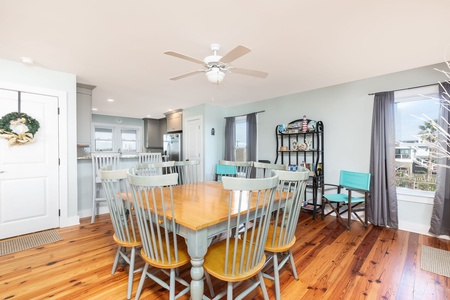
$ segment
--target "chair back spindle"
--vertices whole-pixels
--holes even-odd
[[[146,163],[151,163],[162,162],[162,154],[160,153],[145,153],[143,152],[138,154],[138,162],[139,164]]]
[[[173,171],[174,173],[178,173],[178,180],[179,184],[190,184],[199,182],[199,169],[198,171],[200,161],[198,160],[190,160],[188,161],[175,161]]]
[[[169,161],[167,162],[142,163],[138,164],[137,164],[135,169],[136,175],[145,176],[152,176],[173,173],[174,161]]]

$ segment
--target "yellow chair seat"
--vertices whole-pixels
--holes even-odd
[[[175,258],[175,252],[174,246],[172,240],[169,244],[170,252],[170,261],[166,256],[166,260],[158,259],[153,259],[147,256],[144,250],[145,249],[141,249],[141,255],[144,261],[154,267],[162,269],[172,269],[180,267],[190,262],[190,257],[187,250],[187,246],[183,238],[177,235],[178,251],[178,262]],[[166,249],[167,244],[166,241],[162,241],[162,249]]]
[[[250,278],[254,276],[260,272],[264,265],[265,261],[265,255],[260,263],[255,266],[255,267],[244,272],[242,274],[236,275],[232,273],[232,260],[233,254],[232,250],[234,247],[234,239],[230,241],[228,257],[229,257],[228,264],[228,271],[226,274],[224,269],[224,265],[226,250],[226,240],[221,241],[211,246],[210,247],[205,257],[204,268],[209,274],[221,280],[229,282],[237,282],[245,280]],[[240,262],[241,255],[237,255],[236,263],[235,264],[236,268],[239,266]],[[238,249],[242,249],[241,248],[243,241],[238,239]],[[248,257],[244,256],[244,266]],[[251,255],[250,259],[254,257]],[[250,246],[248,242],[246,243]]]

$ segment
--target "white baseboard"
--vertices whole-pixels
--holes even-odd
[[[73,216],[61,220],[60,227],[61,228],[75,225],[79,225],[80,223],[79,216]]]
[[[439,236],[433,234],[429,232],[430,226],[431,225],[427,225],[418,223],[414,223],[402,221],[400,221],[399,224],[399,229],[402,230],[416,233],[429,236],[450,240],[450,237],[448,236],[443,235]]]
[[[89,217],[92,215],[92,210],[90,209],[85,209],[87,210],[82,210],[78,212],[80,218]],[[99,206],[99,210],[98,214],[104,214],[109,213],[109,210],[107,206]]]

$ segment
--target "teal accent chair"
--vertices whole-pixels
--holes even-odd
[[[370,192],[370,182],[371,174],[369,173],[354,172],[343,170],[341,169],[339,185],[328,184],[324,184],[322,196],[322,220],[326,216],[334,212],[339,221],[349,230],[353,215],[366,227],[368,226],[367,217],[367,206],[366,204],[368,200]],[[326,193],[325,191],[330,190],[330,187],[337,189],[337,193]],[[342,215],[342,214],[347,213],[347,220],[342,219]],[[364,221],[358,213],[360,213],[364,211]],[[331,211],[325,213],[326,206],[330,207]]]

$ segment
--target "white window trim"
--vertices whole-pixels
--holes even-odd
[[[123,151],[120,149],[120,153],[130,155],[139,153],[142,148],[143,143],[142,138],[141,132],[142,128],[138,126],[128,125],[112,125],[108,123],[92,123],[91,132],[91,143],[92,147],[91,151],[95,153],[95,128],[97,127],[111,129],[113,130],[113,152],[118,152],[121,145],[121,129],[132,130],[136,130],[137,140],[136,151]]]
[[[397,201],[404,201],[418,203],[429,204],[433,204],[434,200],[435,192],[409,189],[409,188],[396,187]],[[407,102],[422,100],[426,97],[431,97],[436,95],[436,89],[438,89],[438,85],[433,85],[429,86],[420,88],[422,93],[419,95],[413,92],[415,89],[410,89],[406,90],[396,91],[394,97],[396,103]],[[416,95],[417,99],[413,99]]]

